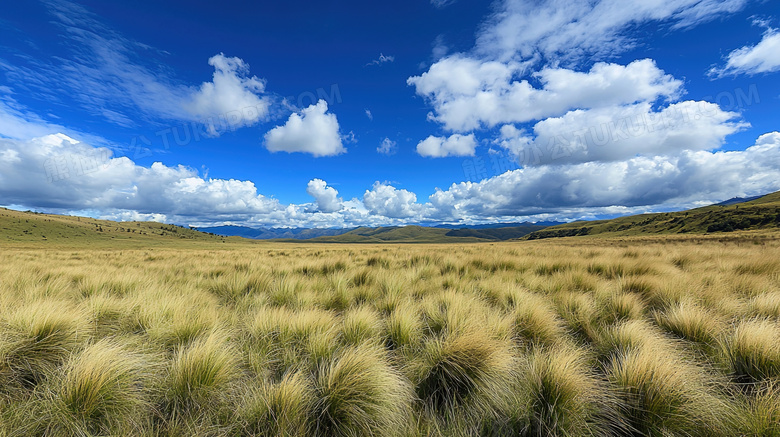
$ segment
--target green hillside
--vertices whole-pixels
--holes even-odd
[[[178,226],[154,222],[119,222],[82,217],[24,212],[0,208],[0,245],[18,245],[46,243],[53,245],[125,245],[129,243],[149,244],[193,241],[204,242],[224,242],[229,238],[209,234]]]
[[[730,205],[713,205],[679,212],[644,214],[599,221],[582,221],[554,226],[530,233],[524,239],[533,240],[537,239],[592,235],[617,236],[645,235],[650,234],[697,234],[730,232],[742,230],[777,229],[780,225],[780,192],[775,192],[751,201]]]

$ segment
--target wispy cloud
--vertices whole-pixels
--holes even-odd
[[[431,4],[437,8],[443,8],[447,6],[456,2],[458,0],[431,0]]]
[[[631,49],[641,42],[633,38],[628,30],[645,23],[659,23],[677,29],[694,27],[723,15],[741,10],[750,0],[669,0],[648,2],[644,0],[551,0],[529,2],[525,0],[504,0],[496,12],[483,26],[478,38],[477,51],[480,55],[503,60],[518,58],[529,59],[539,57],[549,62],[573,63],[585,59],[592,60],[607,59]]]
[[[392,155],[396,153],[398,148],[397,147],[397,142],[385,137],[377,148],[377,152],[384,155]]]
[[[755,45],[743,47],[730,52],[726,59],[726,64],[721,67],[713,67],[709,72],[710,76],[717,77],[742,74],[751,75],[775,72],[780,71],[780,30],[772,28],[768,28],[765,32],[760,42]],[[767,24],[764,22],[760,22],[756,24]]]
[[[200,122],[211,117],[220,117],[234,110],[242,116],[239,125],[248,126],[266,118],[270,101],[264,94],[266,84],[263,80],[249,74],[249,65],[239,58],[217,54],[208,60],[215,70],[211,81],[205,81],[199,86],[192,86],[177,79],[161,59],[165,54],[147,45],[127,38],[102,22],[99,18],[81,5],[61,0],[50,0],[45,3],[66,44],[61,56],[45,61],[28,57],[16,57],[12,60],[0,59],[0,69],[4,70],[11,86],[26,88],[33,96],[45,101],[58,100],[57,96],[67,96],[69,102],[74,101],[91,114],[118,125],[129,127],[140,123],[155,124],[161,119]],[[255,111],[245,111],[250,106]],[[213,135],[220,133],[212,130]]]
[[[395,58],[394,56],[390,56],[390,55],[387,56],[381,53],[380,53],[379,57],[376,59],[366,64],[366,66],[377,65],[379,65],[390,62],[390,63],[394,62]]]

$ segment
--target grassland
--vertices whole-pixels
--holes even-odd
[[[780,436],[780,245],[775,234],[730,233],[728,238],[669,239],[661,238],[552,240],[454,245],[333,245],[229,242],[209,245],[194,240],[172,239],[173,245],[138,249],[129,240],[119,249],[30,247],[28,242],[0,252],[0,436],[543,436],[640,435],[663,436]]]

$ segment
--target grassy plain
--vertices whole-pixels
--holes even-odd
[[[93,248],[27,241],[5,242],[0,253],[0,436],[488,436],[523,435],[780,436],[780,244],[775,233],[735,233],[717,237],[590,238],[473,244],[355,245],[213,242],[178,238],[146,248],[133,241],[107,241]]]

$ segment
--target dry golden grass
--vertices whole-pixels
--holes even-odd
[[[137,249],[8,249],[0,252],[0,436],[132,435],[149,436],[381,436],[624,435],[693,436],[780,435],[780,262],[780,246],[775,239],[626,239],[590,239],[459,245],[329,245],[272,243]]]

